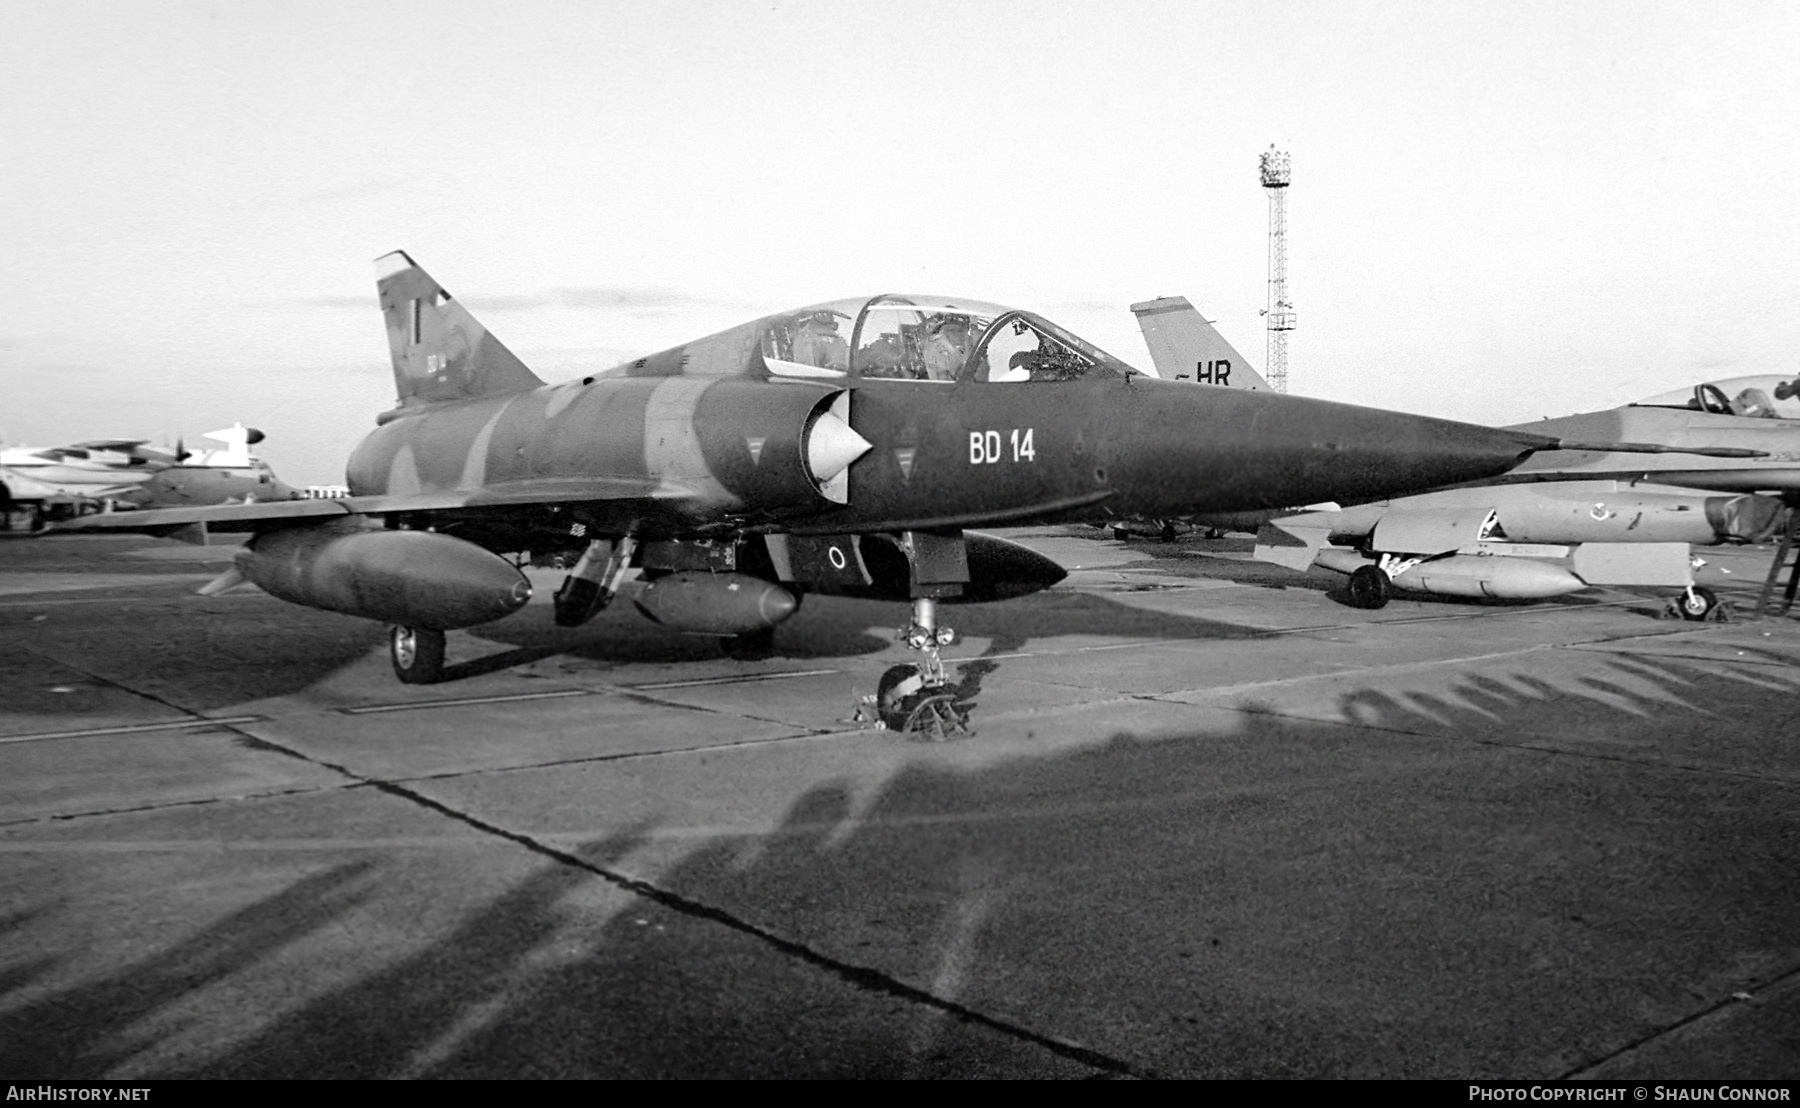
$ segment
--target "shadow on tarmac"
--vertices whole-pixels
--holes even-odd
[[[417,954],[263,1014],[161,1077],[876,1077],[1108,1074],[1178,1077],[1555,1078],[1586,1068],[1800,968],[1800,827],[1793,801],[1799,758],[1767,704],[1800,695],[1791,659],[1772,650],[1725,662],[1653,655],[1602,658],[1596,676],[1468,675],[1441,692],[1346,691],[1331,722],[1282,714],[1281,706],[1245,700],[1229,729],[1114,734],[1091,745],[967,766],[919,756],[872,789],[833,779],[805,787],[772,834],[714,834],[640,884],[632,863],[659,827],[633,826],[570,850],[538,844],[541,868]],[[371,898],[429,897],[395,858],[328,867],[122,971],[0,1008],[0,1070],[15,1079],[145,1076],[132,1059],[152,1047],[159,1022],[258,986],[258,963],[326,928],[351,929]],[[1774,1035],[1729,1075],[1695,1069],[1666,1077],[1787,1078],[1800,1071],[1800,1046]],[[585,890],[597,880],[639,895],[627,908],[597,920]],[[1610,735],[1577,728],[1587,718],[1609,719]]]

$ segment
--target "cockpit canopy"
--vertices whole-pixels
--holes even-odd
[[[886,294],[866,300],[856,299],[824,303],[763,320],[761,354],[771,375],[813,377],[887,378],[933,382],[1007,382],[1052,381],[1135,375],[1138,371],[1037,314],[990,303],[933,296]]]
[[[1770,418],[1800,418],[1800,376],[1789,378],[1765,375],[1735,378],[1700,384],[1692,388],[1663,394],[1638,401],[1635,406],[1649,406],[1681,408],[1715,414]]]

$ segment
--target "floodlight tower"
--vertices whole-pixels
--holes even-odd
[[[1260,156],[1260,178],[1269,198],[1268,306],[1264,313],[1268,332],[1266,374],[1272,388],[1279,393],[1287,393],[1287,332],[1296,327],[1296,317],[1287,289],[1285,196],[1290,180],[1290,158],[1288,153],[1277,151],[1273,145]]]

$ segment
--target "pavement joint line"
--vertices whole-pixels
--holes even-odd
[[[622,752],[565,758],[520,765],[506,765],[453,770],[437,773],[400,776],[388,779],[395,783],[452,780],[460,778],[514,773],[573,766],[725,752],[780,744],[845,738],[879,733],[861,727],[846,727],[835,730],[811,730],[797,733],[725,743],[655,750]]]
[[[1590,650],[1594,647],[1660,637],[1674,632],[1649,632],[1623,637],[1602,638],[1572,642],[1534,644],[1509,650],[1450,658],[1434,658],[1377,666],[1371,666],[1232,685],[1170,690],[1160,694],[1138,694],[1165,700],[1180,695],[1226,695],[1268,687],[1342,678],[1455,665],[1563,649],[1577,649]]]
[[[634,691],[656,691],[694,687],[753,683],[834,674],[842,672],[836,668],[793,671],[784,671],[750,675],[738,675],[613,686],[617,688]]]
[[[1582,1064],[1550,1079],[1555,1081],[1578,1080],[1606,1063],[1634,1052],[1658,1040],[1711,1017],[1724,1010],[1746,1002],[1737,996],[1738,991],[1749,994],[1754,1002],[1755,992],[1770,991],[1800,977],[1800,964],[1757,985],[1739,990],[1661,1028],[1647,1033],[1604,1056]]]
[[[337,713],[351,715],[372,714],[436,708],[472,706],[476,705],[598,695],[597,689],[564,689],[512,694],[497,694],[482,696],[347,707],[336,709]]]
[[[1758,656],[1752,653],[1757,648],[1751,647],[1741,652],[1739,657],[1728,658],[1694,652],[1677,652],[1655,653],[1653,658],[1764,667],[1780,669],[1792,669],[1797,661],[1793,658],[1772,657],[1766,654]],[[1596,653],[1622,653],[1607,649],[1615,644],[1610,641],[1569,644],[1569,649],[1583,650]]]
[[[0,736],[0,745],[40,741],[121,735],[187,729],[216,725],[231,726],[265,721],[265,717],[257,715],[206,718],[200,717],[186,720],[61,731],[38,732],[15,735]]]
[[[244,801],[267,799],[369,787],[370,783],[352,776],[346,783],[281,789],[224,796],[200,797],[118,808],[90,809],[81,811],[46,813],[14,819],[0,819],[0,827],[19,827],[41,823],[53,823],[121,815],[131,815]],[[19,847],[0,843],[0,852],[18,852]]]
[[[1332,623],[1285,628],[1250,628],[1247,634],[1216,640],[1154,638],[1073,648],[1068,650],[1020,651],[1003,654],[991,654],[950,664],[961,667],[980,661],[1016,659],[1065,655],[1163,645],[1239,641],[1243,639],[1270,638],[1344,630],[1354,630],[1372,625],[1368,623]],[[1399,625],[1417,623],[1470,620],[1498,614],[1515,614],[1512,610],[1483,608],[1477,610],[1372,621],[1384,625]],[[1625,641],[1632,638],[1676,633],[1671,631],[1636,633],[1616,639],[1597,639],[1590,642]],[[1591,605],[1573,606],[1563,605],[1562,608],[1612,606],[1608,605]],[[1529,609],[1520,608],[1517,613],[1524,614]]]
[[[731,913],[593,863],[527,835],[484,821],[396,782],[372,778],[274,742],[267,745],[339,773],[356,782],[437,813],[562,864],[590,872],[613,884],[686,916],[714,922],[758,940],[782,953],[830,974],[855,987],[919,1004],[1042,1048],[1058,1056],[1085,1064],[1110,1075],[1156,1077],[1124,1060],[1030,1030],[908,984],[884,972],[837,959],[737,917]],[[222,802],[214,797],[204,803]]]
[[[713,906],[591,862],[534,837],[494,825],[396,783],[376,781],[371,783],[377,788],[517,845],[565,866],[587,871],[618,887],[682,915],[714,923],[756,939],[780,953],[825,972],[854,987],[923,1006],[1044,1049],[1057,1056],[1091,1066],[1107,1074],[1142,1077],[1156,1077],[1124,1060],[1031,1030],[909,984],[881,970],[844,961]]]

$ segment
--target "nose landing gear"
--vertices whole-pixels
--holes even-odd
[[[958,641],[955,630],[936,625],[936,601],[931,598],[914,599],[913,621],[898,634],[909,648],[922,652],[920,663],[893,666],[882,675],[874,699],[874,720],[876,727],[921,736],[933,741],[945,741],[956,735],[969,735],[968,707],[958,702],[955,691],[949,686],[939,650]]]
[[[1670,600],[1665,611],[1665,617],[1677,616],[1686,621],[1727,621],[1730,617],[1730,609],[1724,605],[1714,591],[1704,586],[1690,585],[1684,592]]]

